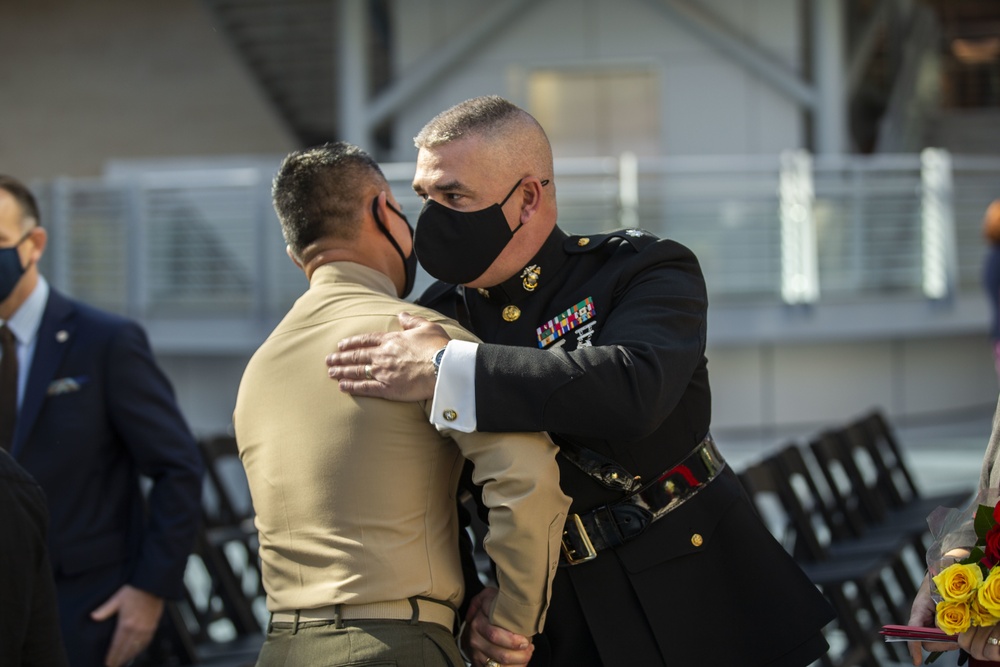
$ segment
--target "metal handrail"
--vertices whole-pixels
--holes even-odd
[[[690,246],[700,258],[713,303],[816,304],[883,298],[947,299],[962,291],[977,290],[984,248],[979,231],[982,211],[1000,192],[1000,157],[961,156],[932,151],[921,154],[813,158],[804,152],[763,156],[639,157],[632,156],[562,159],[554,164],[561,227],[574,234],[635,225]],[[141,319],[250,319],[264,322],[281,316],[306,285],[301,273],[286,258],[279,226],[270,204],[270,182],[281,158],[275,157],[272,169],[260,165],[215,167],[210,162],[191,170],[149,168],[102,179],[65,179],[33,184],[52,234],[42,268],[56,287],[91,303]],[[383,165],[394,192],[413,221],[421,203],[410,193],[411,163]],[[418,290],[431,280],[422,273]]]

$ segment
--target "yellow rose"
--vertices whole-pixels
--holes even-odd
[[[982,602],[979,596],[983,592],[980,588],[980,592],[970,600],[970,613],[971,623],[973,626],[988,627],[996,625],[999,619],[993,611],[983,606]]]
[[[971,626],[971,618],[970,607],[966,602],[943,601],[937,604],[936,611],[936,621],[937,625],[940,629],[948,634],[956,634],[967,631]]]
[[[977,588],[983,583],[983,577],[982,572],[978,564],[965,564],[956,563],[949,566],[932,579],[939,593],[945,601],[962,602],[968,601],[976,592]]]
[[[993,625],[1000,616],[1000,568],[994,568],[989,573],[985,581],[979,588],[977,594],[977,600],[982,609],[990,614],[994,617],[994,622],[987,625]]]

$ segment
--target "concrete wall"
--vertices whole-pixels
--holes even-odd
[[[942,302],[886,297],[820,303],[808,308],[718,304],[709,308],[708,349],[709,371],[713,394],[713,423],[716,429],[776,434],[816,429],[839,422],[878,406],[899,422],[932,420],[942,416],[992,408],[996,403],[999,386],[989,338],[989,309],[984,295],[971,291]]]
[[[293,138],[197,0],[101,0],[95,3],[66,0],[35,0],[23,3],[6,3],[0,29],[0,170],[26,180],[99,174],[107,160],[115,158],[274,153],[283,154],[297,147]]]
[[[814,343],[759,344],[743,346],[719,346],[708,349],[710,375],[713,391],[713,426],[718,430],[754,431],[777,434],[837,424],[877,406],[897,420],[923,419],[995,405],[998,388],[988,337],[984,333],[923,338]]]
[[[459,63],[423,89],[399,116],[395,131],[393,160],[413,160],[412,138],[427,120],[454,103],[482,94],[498,94],[527,107],[525,79],[535,69],[623,66],[651,69],[660,80],[660,153],[667,155],[770,154],[804,145],[804,120],[796,105],[764,81],[678,25],[653,2],[641,0],[546,0],[528,5],[513,21],[501,27]],[[426,59],[450,37],[458,36],[484,14],[484,4],[457,0],[410,0],[393,4],[397,39],[396,70],[399,75],[420,70]],[[716,0],[701,3],[748,42],[760,48],[784,68],[800,73],[802,44],[800,4],[797,0]]]

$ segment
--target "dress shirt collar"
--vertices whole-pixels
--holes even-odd
[[[39,275],[36,287],[13,315],[4,323],[11,329],[20,345],[27,346],[33,342],[38,332],[44,312],[50,290],[48,283],[43,276]]]
[[[393,297],[398,298],[396,287],[390,278],[378,270],[351,261],[336,261],[319,266],[313,273],[310,283],[311,285],[334,282],[346,282],[355,283],[372,290],[383,293]]]

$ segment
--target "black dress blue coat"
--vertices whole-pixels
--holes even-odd
[[[4,548],[0,548],[0,627],[0,664],[27,667],[63,667],[67,661],[60,634],[53,577],[48,557],[46,537],[48,524],[48,513],[44,493],[35,480],[14,461],[6,451],[0,450],[0,532],[3,536]]]
[[[709,434],[712,403],[705,354],[708,294],[696,257],[684,246],[634,229],[586,237],[568,236],[557,227],[531,263],[539,277],[534,291],[526,290],[521,274],[485,292],[435,283],[420,301],[460,320],[483,340],[476,357],[476,404],[478,428],[483,431],[548,431],[562,448],[580,445],[609,458],[648,481],[680,461]],[[687,502],[662,517],[636,539],[600,553],[594,561],[559,569],[544,633],[538,640],[532,665],[575,666],[738,665],[742,667],[807,665],[828,649],[820,630],[835,617],[831,606],[763,525],[730,467]],[[560,456],[561,486],[574,499],[570,512],[584,512],[620,498]],[[512,305],[520,314],[510,322]]]

